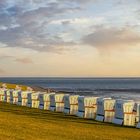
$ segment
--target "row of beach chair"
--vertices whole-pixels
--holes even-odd
[[[93,119],[97,121],[118,124],[118,125],[131,126],[138,128],[140,128],[140,102],[136,102],[132,100],[128,100],[118,99],[117,100],[110,98],[97,97],[93,97],[74,95],[56,93],[52,92],[53,93],[39,92],[29,91],[25,91],[10,89],[0,88],[0,101],[18,105],[47,110],[59,112],[63,112],[63,113],[71,115],[75,115],[82,118]]]

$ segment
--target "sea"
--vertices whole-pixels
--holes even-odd
[[[0,80],[0,82],[12,83],[17,84],[21,84],[31,86],[35,86],[45,88],[49,88],[59,92],[63,92],[71,94],[76,94],[84,96],[92,96],[111,97],[117,99],[121,98],[122,99],[127,99],[140,100],[140,78],[81,78],[77,78],[51,77],[23,77],[1,77]]]

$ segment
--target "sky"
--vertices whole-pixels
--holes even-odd
[[[17,76],[24,77],[34,77],[32,76],[41,77],[85,77],[140,77],[140,4],[140,0],[0,0],[0,77],[13,77]]]

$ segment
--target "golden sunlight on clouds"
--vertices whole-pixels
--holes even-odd
[[[32,0],[28,3],[24,0],[21,2],[17,2],[17,0],[2,0],[0,2],[1,6],[0,11],[0,32],[0,75],[3,76],[79,76],[83,77],[85,76],[94,77],[111,76],[115,77],[124,76],[140,76],[140,63],[139,59],[140,53],[140,9],[138,0],[123,2],[111,0],[107,1],[97,0],[55,0],[54,4],[51,0],[41,0],[37,2]]]
[[[5,69],[10,69],[9,74],[14,76],[15,75],[20,76],[18,75],[29,76],[80,76],[93,76],[97,77],[108,76],[140,76],[140,64],[139,57],[138,48],[137,49],[130,47],[131,48],[122,52],[120,51],[115,51],[107,55],[107,53],[104,55],[98,52],[98,50],[94,48],[85,46],[87,47],[83,47],[75,52],[68,52],[63,54],[45,53],[46,52],[39,53],[35,53],[31,55],[30,54],[30,60],[28,55],[28,59],[32,62],[34,63],[26,64],[21,63],[11,60],[11,62],[8,66],[6,65],[5,64]]]
[[[39,52],[34,52],[23,49],[18,50],[16,47],[15,50],[19,54],[12,54],[11,56],[10,49],[6,48],[7,52],[5,57],[1,58],[1,75],[8,76],[21,76],[19,75],[26,76],[91,76],[95,77],[110,76],[116,77],[123,76],[140,76],[140,65],[139,56],[140,48],[139,46],[129,47],[127,49],[121,50],[111,50],[110,52],[106,51],[107,52],[102,53],[96,48],[95,48],[88,46],[78,46],[76,51],[71,51],[60,54],[55,53]],[[21,56],[22,53],[22,58]],[[8,61],[8,66],[7,64]]]
[[[57,75],[66,76],[68,75],[73,76],[140,76],[140,62],[138,58],[139,58],[139,53],[135,52],[135,49],[130,48],[130,49],[123,51],[125,52],[117,51],[112,52],[112,54],[107,55],[107,53],[104,55],[96,52],[95,54],[91,49],[87,51],[91,53],[89,53],[83,52],[82,55],[78,54],[70,54],[60,55],[62,56],[56,55],[55,57],[51,57],[51,58],[47,64],[50,63],[50,67],[56,69],[56,73],[52,72],[54,71],[49,71],[49,74],[54,75],[56,74],[57,77]]]

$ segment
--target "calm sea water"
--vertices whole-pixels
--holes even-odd
[[[101,96],[119,98],[137,99],[140,100],[140,78],[0,78],[0,81],[5,82],[11,83],[22,84],[32,86],[39,86],[45,88],[50,88],[59,91],[69,92],[70,94],[89,95]]]

